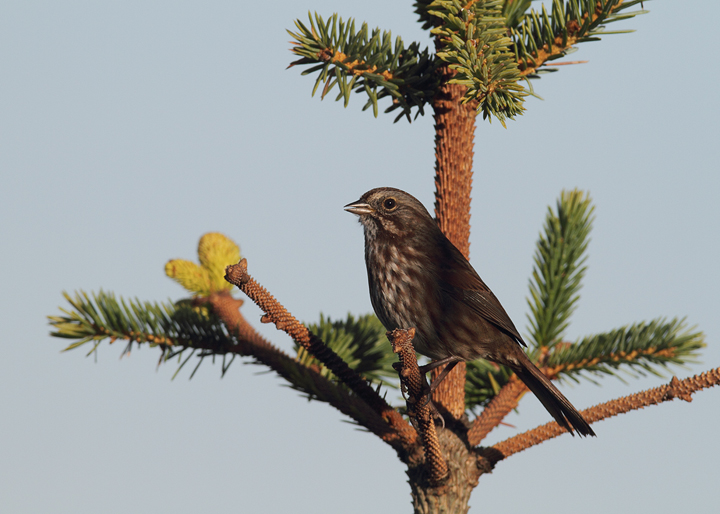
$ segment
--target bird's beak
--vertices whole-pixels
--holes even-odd
[[[357,201],[349,204],[344,207],[345,210],[354,214],[358,215],[358,216],[366,214],[371,214],[376,211],[368,204],[360,200]]]

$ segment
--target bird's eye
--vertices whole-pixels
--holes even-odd
[[[397,207],[397,203],[395,199],[393,198],[388,198],[383,201],[383,206],[387,211],[391,211],[393,210]]]

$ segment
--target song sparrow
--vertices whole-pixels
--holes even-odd
[[[521,347],[526,345],[499,301],[460,252],[444,235],[422,204],[410,194],[394,188],[378,188],[367,192],[357,201],[345,206],[345,210],[358,215],[365,233],[365,255],[371,300],[376,314],[387,330],[413,327],[417,330],[413,343],[417,352],[434,360],[422,370],[427,371],[443,364],[448,364],[432,385],[433,389],[458,362],[483,358],[509,367],[537,397],[560,425],[572,433],[574,428],[581,435],[595,435],[589,425],[567,399],[528,358]]]

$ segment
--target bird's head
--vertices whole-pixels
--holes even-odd
[[[411,195],[399,189],[384,187],[371,190],[362,195],[360,199],[345,206],[345,210],[359,216],[359,220],[364,227],[367,235],[384,236],[394,238],[406,238],[413,235],[419,228],[430,227],[437,230],[435,222],[423,205]]]

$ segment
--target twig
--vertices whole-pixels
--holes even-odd
[[[405,330],[397,329],[387,334],[395,352],[399,357],[399,362],[393,365],[398,372],[403,388],[408,393],[407,404],[409,417],[416,419],[424,449],[426,470],[429,476],[431,485],[436,486],[441,485],[449,476],[448,466],[442,454],[427,395],[429,388],[424,375],[420,372],[412,341],[415,334],[415,328]]]
[[[584,60],[579,60],[577,61],[569,61],[557,62],[547,61],[542,65],[547,67],[558,66],[571,65],[588,63],[590,61]]]
[[[668,384],[603,403],[581,411],[582,416],[590,423],[649,406],[654,405],[677,398],[690,402],[692,398],[692,394],[700,390],[720,384],[720,367],[679,381],[675,376]],[[554,421],[510,438],[495,445],[491,448],[485,448],[480,452],[493,463],[567,432]]]
[[[243,259],[237,264],[226,267],[225,279],[235,285],[249,297],[265,314],[260,320],[266,323],[274,323],[277,328],[287,333],[300,345],[321,362],[341,381],[385,420],[401,442],[408,454],[416,450],[417,433],[371,386],[316,336],[294,317],[271,295],[247,273],[247,260]]]
[[[413,449],[412,441],[403,440],[399,433],[365,402],[312,369],[301,364],[270,343],[254,330],[237,309],[241,301],[233,298],[226,292],[213,294],[204,301],[210,304],[214,311],[238,341],[237,345],[228,349],[228,352],[252,357],[262,364],[267,366],[292,384],[300,382],[311,385],[312,391],[319,399],[328,403],[366,428],[394,448],[404,461],[409,451]]]
[[[512,375],[511,379],[502,387],[498,393],[487,405],[482,412],[474,421],[472,426],[468,432],[468,441],[471,446],[477,446],[493,429],[499,425],[502,421],[511,411],[517,407],[520,398],[527,389],[523,382],[518,379],[516,375]]]

